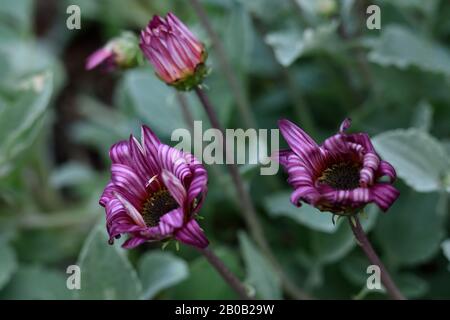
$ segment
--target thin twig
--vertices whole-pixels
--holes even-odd
[[[270,249],[265,236],[261,225],[257,217],[257,214],[248,191],[245,187],[237,166],[231,158],[231,154],[227,150],[227,144],[225,141],[224,148],[224,152],[226,159],[227,167],[241,201],[242,211],[245,221],[250,231],[252,237],[269,260],[275,269],[282,282],[285,289],[289,294],[297,299],[309,299],[309,296],[296,286],[284,273],[276,258]],[[221,131],[222,135],[226,137],[225,133],[209,100],[205,92],[201,89],[197,87],[195,90],[208,116],[213,127]]]
[[[229,285],[238,295],[241,299],[246,300],[254,300],[248,294],[246,288],[236,276],[227,268],[223,262],[212,250],[207,247],[203,249],[198,248],[198,251],[201,252],[208,261],[218,272],[222,277]]]
[[[349,222],[352,230],[358,243],[372,264],[376,265],[380,268],[381,276],[381,280],[387,292],[391,297],[392,299],[399,300],[405,300],[405,298],[399,290],[382,262],[374,250],[363,229],[357,216],[349,217]]]
[[[216,52],[220,67],[225,77],[236,100],[237,105],[245,126],[248,128],[256,128],[257,126],[256,121],[253,116],[248,101],[234,72],[233,72],[224,47],[220,39],[214,30],[204,9],[198,0],[189,0],[192,6],[199,18],[201,23],[208,34],[212,42],[213,48]]]

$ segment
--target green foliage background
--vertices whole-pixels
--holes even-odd
[[[139,131],[140,124],[148,123],[167,144],[173,129],[186,126],[173,91],[158,80],[149,67],[113,74],[83,71],[87,55],[124,29],[140,30],[152,16],[172,11],[183,19],[210,48],[211,43],[188,1],[142,0],[88,0],[64,1],[0,0],[0,198],[0,299],[202,299],[235,298],[234,294],[198,253],[184,245],[178,253],[171,245],[162,252],[159,245],[145,245],[131,251],[124,251],[119,244],[108,246],[104,229],[104,212],[98,204],[98,198],[109,177],[108,149],[113,143]],[[368,30],[365,26],[365,8],[371,3],[361,0],[204,0],[203,4],[221,40],[259,128],[276,128],[278,118],[286,117],[298,123],[320,141],[336,131],[341,120],[348,115],[354,120],[352,130],[369,132],[381,156],[395,165],[400,178],[396,184],[403,194],[387,215],[370,206],[363,222],[372,242],[407,298],[450,298],[450,252],[448,196],[450,189],[450,2],[442,0],[378,0],[373,2],[381,7],[382,30]],[[291,280],[315,298],[369,299],[386,297],[384,293],[364,291],[368,262],[357,246],[346,223],[332,224],[330,215],[306,206],[297,209],[288,202],[290,190],[281,171],[276,177],[261,177],[256,166],[241,166],[270,245]],[[247,234],[231,182],[222,165],[210,168],[209,194],[202,212],[202,225],[214,248],[230,268],[249,284],[260,298],[289,298],[281,288],[278,276]],[[233,94],[219,65],[215,51],[211,49],[208,62],[213,71],[207,81],[209,92],[224,126],[231,128],[243,126]],[[80,265],[82,272],[81,290],[66,290],[66,267],[73,264]],[[68,4],[80,5],[82,17],[82,30],[68,30],[65,23]],[[207,121],[197,100],[189,93],[188,102],[195,119]]]

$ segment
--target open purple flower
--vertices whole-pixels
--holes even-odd
[[[352,215],[369,203],[374,202],[385,212],[399,196],[399,191],[391,185],[396,178],[396,173],[393,167],[387,162],[380,159],[375,150],[368,135],[364,133],[345,134],[351,123],[350,119],[345,119],[342,123],[338,133],[325,140],[323,144],[319,146],[308,134],[288,120],[279,120],[279,128],[291,149],[280,151],[278,155],[280,162],[286,170],[289,176],[288,181],[295,189],[291,196],[291,203],[300,206],[301,201],[314,206],[322,211],[329,211],[339,215]],[[382,177],[388,177],[387,181],[380,181]]]
[[[110,150],[111,165],[111,178],[102,195],[99,202],[105,208],[107,230],[110,237],[110,244],[116,238],[125,233],[131,237],[122,245],[126,248],[133,248],[146,241],[156,241],[173,238],[183,243],[197,247],[204,248],[208,246],[208,241],[199,225],[195,219],[197,213],[201,207],[207,191],[207,171],[199,161],[192,155],[163,144],[148,127],[143,126],[141,132],[141,143],[132,135],[128,141],[121,141],[113,145]]]
[[[154,16],[145,29],[141,31],[140,47],[144,54],[154,67],[157,75],[165,82],[181,90],[189,90],[200,83],[208,71],[204,64],[207,56],[204,46],[184,24],[173,14],[169,13],[165,18],[158,16]]]

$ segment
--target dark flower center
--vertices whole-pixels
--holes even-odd
[[[168,190],[164,188],[152,194],[145,202],[143,206],[142,212],[142,216],[147,226],[152,227],[158,225],[159,221],[162,216],[170,211],[179,207],[178,203],[177,203]]]
[[[359,187],[360,173],[360,165],[355,163],[345,162],[341,162],[343,163],[334,164],[323,171],[321,176],[319,177],[318,181],[326,184],[330,186],[335,189],[342,190],[349,190],[354,189]]]

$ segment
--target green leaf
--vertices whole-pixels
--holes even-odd
[[[126,257],[124,249],[114,246],[109,245],[107,236],[105,230],[100,226],[95,226],[85,243],[79,257],[78,264],[81,270],[81,289],[76,291],[76,297],[80,299],[105,299],[109,300],[120,299],[137,299],[141,298],[142,286],[134,269]]]
[[[426,14],[429,14],[433,12],[437,7],[439,3],[439,0],[430,0],[426,1],[418,0],[381,0],[382,3],[384,3],[392,5],[398,7],[398,9],[403,11],[408,9],[410,10],[412,9],[421,11]]]
[[[218,273],[215,268],[211,266],[205,258],[202,256],[190,263],[190,273],[189,278],[169,290],[173,299],[191,299],[195,300],[202,299],[238,299],[237,294],[229,286]],[[214,250],[216,254],[224,263],[237,277],[241,277],[243,272],[240,266],[238,257],[235,253],[227,249],[221,248],[223,249]]]
[[[370,264],[367,258],[362,252],[360,248],[356,248],[355,250],[344,259],[340,262],[339,267],[340,270],[347,279],[353,284],[357,286],[360,286],[366,283],[368,276],[367,272],[367,268]]]
[[[139,275],[143,286],[144,292],[142,298],[145,299],[152,299],[157,293],[178,283],[187,278],[189,273],[188,267],[185,261],[167,252],[149,252],[141,257],[139,261],[138,268]]]
[[[17,93],[18,97],[15,101],[7,104],[0,108],[0,137],[2,137],[0,144],[0,177],[4,173],[9,171],[14,164],[11,161],[31,145],[37,135],[43,124],[45,119],[44,115],[49,104],[53,88],[53,79],[51,73],[46,72],[32,76],[20,83]]]
[[[450,239],[446,239],[446,240],[442,242],[441,247],[444,255],[448,260],[450,263]]]
[[[375,148],[382,158],[392,164],[395,168],[399,177],[403,178],[405,183],[416,190],[422,192],[428,192],[442,189],[443,182],[443,178],[450,167],[449,159],[443,146],[433,137],[424,131],[415,129],[407,129],[409,130],[397,129],[399,130],[388,131],[374,137],[373,141]]]
[[[93,173],[90,167],[80,162],[69,162],[58,168],[52,172],[50,179],[50,183],[53,187],[58,188],[72,186],[85,182],[89,182],[91,180]]]
[[[383,66],[394,66],[403,69],[413,66],[425,71],[443,74],[450,75],[450,55],[447,49],[438,44],[420,36],[417,32],[414,33],[406,28],[396,25],[391,25],[382,28],[382,34],[378,41],[375,42],[372,49],[369,54],[369,60]]]
[[[282,66],[287,67],[291,65],[297,59],[304,55],[314,51],[321,51],[334,52],[340,48],[340,42],[336,41],[337,22],[332,22],[330,23],[321,25],[314,29],[310,28],[307,29],[302,32],[297,29],[291,29],[269,33],[265,38],[266,43],[274,49],[276,59]]]
[[[154,131],[167,137],[171,136],[173,130],[187,127],[184,123],[180,107],[175,95],[176,91],[165,84],[155,76],[152,70],[146,68],[141,70],[133,70],[126,73],[123,82],[124,89],[127,93],[136,112],[142,119],[143,123],[149,125]]]
[[[16,0],[14,1],[2,1],[0,8],[0,29],[3,25],[9,27],[17,32],[21,32],[21,33],[30,31],[32,23],[32,12],[33,0]]]
[[[240,246],[246,267],[247,273],[247,282],[253,286],[256,290],[256,295],[262,299],[282,299],[281,282],[276,272],[272,266],[251,241],[245,233],[241,232],[238,234]]]
[[[413,127],[414,127],[427,132],[431,130],[433,119],[433,109],[431,105],[426,101],[421,101],[417,107],[413,120]]]
[[[413,265],[427,261],[436,254],[438,250],[443,237],[443,231],[441,218],[436,211],[436,207],[438,196],[436,193],[424,194],[411,191],[402,194],[387,214],[381,216],[375,230],[375,237],[382,246],[383,250],[387,257],[395,263],[403,265]]]
[[[237,70],[244,70],[248,68],[249,63],[251,63],[251,56],[254,38],[254,31],[251,18],[244,6],[237,3],[232,6],[225,29],[224,44],[230,60]]]
[[[17,264],[16,255],[13,249],[4,241],[0,241],[0,258],[1,256],[0,263],[0,290],[8,283],[13,274],[17,268]]]
[[[304,204],[299,208],[293,205],[290,201],[290,192],[284,191],[269,196],[264,201],[264,205],[268,213],[272,217],[282,217],[282,216],[290,218],[303,225],[311,229],[327,233],[335,233],[338,227],[332,223],[332,215],[318,210],[311,206]]]
[[[394,280],[400,290],[406,298],[411,299],[416,299],[421,297],[425,295],[429,290],[429,286],[427,282],[423,279],[411,273],[404,273],[394,276]]]
[[[71,291],[66,286],[66,276],[63,272],[45,268],[36,264],[35,266],[21,266],[15,274],[9,283],[0,294],[0,298],[5,299],[38,300],[63,299],[70,299],[71,295]]]

